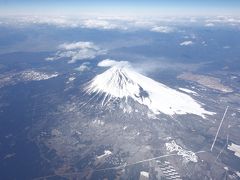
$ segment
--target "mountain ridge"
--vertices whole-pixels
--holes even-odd
[[[206,118],[206,115],[213,115],[214,113],[206,110],[202,107],[200,103],[195,100],[190,96],[186,94],[171,88],[163,84],[141,74],[135,71],[132,67],[119,65],[116,65],[111,67],[101,74],[98,75],[88,82],[84,89],[88,94],[102,95],[105,97],[102,101],[103,106],[110,100],[119,98],[127,102],[128,98],[131,98],[135,101],[143,105],[146,105],[154,114],[158,114],[163,113],[168,115],[181,114],[194,114]]]

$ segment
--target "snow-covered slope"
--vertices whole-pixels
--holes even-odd
[[[104,105],[110,100],[117,98],[121,98],[127,102],[128,98],[131,98],[139,103],[147,106],[153,113],[157,114],[162,113],[170,115],[177,114],[185,114],[189,113],[198,115],[204,118],[206,114],[207,115],[211,115],[215,113],[207,111],[201,107],[201,105],[190,96],[173,89],[161,83],[155,81],[147,77],[136,72],[130,67],[118,65],[112,67],[103,73],[96,76],[93,80],[89,82],[85,88],[86,92],[90,94],[94,94],[103,95],[104,99],[102,103]]]

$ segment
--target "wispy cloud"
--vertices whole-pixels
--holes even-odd
[[[79,17],[75,16],[46,16],[48,15],[42,16],[29,16],[25,15],[27,16],[14,16],[1,18],[0,16],[1,23],[5,24],[9,24],[13,25],[22,26],[35,24],[44,25],[50,25],[63,28],[81,28],[92,29],[113,30],[127,30],[128,28],[126,24],[129,23],[129,19],[122,19],[118,18],[116,19],[113,17],[112,19],[108,18],[93,17],[83,16]]]
[[[162,71],[168,70],[175,71],[195,71],[199,68],[206,65],[205,63],[193,64],[179,63],[173,62],[169,62],[169,60],[167,59],[161,58],[163,59],[156,59],[152,60],[146,59],[142,59],[138,61],[134,62],[127,61],[121,60],[105,59],[99,62],[98,65],[100,67],[109,67],[118,66],[132,68],[136,71],[142,74],[146,75],[157,72]]]
[[[141,73],[146,75],[151,74],[157,72],[157,73],[161,71],[177,71],[175,72],[181,71],[179,72],[186,71],[195,71],[199,68],[206,65],[203,63],[198,63],[198,64],[179,62],[173,62],[169,61],[169,59],[162,58],[162,59],[143,60],[136,62],[131,63],[135,70]]]
[[[240,24],[240,18],[238,15],[237,17],[235,16],[231,17],[233,16],[217,16],[215,17],[206,18],[205,20],[205,24],[206,22],[205,26],[210,27],[220,25],[224,25],[239,26]]]
[[[208,27],[212,27],[216,25],[213,23],[206,23],[205,26]]]
[[[130,65],[128,61],[118,61],[110,59],[105,59],[101,61],[98,63],[99,68],[100,67],[105,67],[120,66],[129,66]]]
[[[180,46],[189,46],[195,44],[191,41],[184,41],[180,43]]]
[[[98,47],[91,42],[85,42],[79,41],[81,42],[67,43],[66,43],[59,45],[59,49],[69,50],[80,49],[90,48],[90,49],[94,48],[95,49],[99,49]]]
[[[66,43],[59,45],[58,50],[53,57],[49,57],[45,59],[48,60],[55,60],[63,58],[68,58],[71,59],[67,62],[72,63],[73,63],[79,60],[94,59],[96,56],[106,54],[106,50],[102,49],[97,46],[92,42],[85,42],[79,41],[81,42],[67,43]]]
[[[166,26],[158,26],[154,27],[150,30],[154,32],[165,33],[169,33],[174,32],[174,28],[173,28]]]
[[[199,23],[205,25],[212,23],[216,26],[220,24],[239,26],[240,24],[240,17],[236,16],[218,16],[206,17],[198,18],[198,16],[189,18],[188,16],[153,16],[118,16],[114,15],[108,16],[100,15],[96,16],[92,15],[72,16],[41,15],[37,15],[33,16],[21,15],[23,16],[12,16],[2,18],[1,21],[2,24],[11,24],[19,26],[33,24],[53,25],[58,27],[67,28],[87,28],[91,29],[114,30],[127,30],[146,29],[148,30],[152,28],[152,31],[156,32],[167,33],[174,31],[174,29],[168,26],[178,23],[186,24]]]
[[[114,23],[111,21],[106,20],[92,19],[87,19],[89,20],[84,20],[83,25],[82,23],[82,27],[86,28],[101,29],[109,30],[114,29],[120,29],[125,30],[128,28],[126,27],[121,24]]]
[[[82,72],[90,70],[89,63],[90,62],[85,62],[83,63],[78,67],[74,69],[81,72]]]

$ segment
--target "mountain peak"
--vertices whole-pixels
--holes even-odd
[[[109,101],[109,100],[118,98],[128,100],[128,98],[132,98],[135,101],[143,105],[146,105],[152,112],[156,114],[163,113],[168,115],[179,114],[195,114],[205,118],[205,115],[213,115],[214,113],[204,110],[198,102],[188,95],[173,89],[165,85],[147,77],[135,71],[130,67],[121,65],[117,65],[110,68],[101,74],[92,79],[85,88],[86,92],[90,94],[97,93],[95,94],[104,95],[103,105]]]

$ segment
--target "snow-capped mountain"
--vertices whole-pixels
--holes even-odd
[[[102,103],[104,105],[111,100],[114,100],[119,98],[127,103],[129,98],[131,98],[135,101],[143,105],[145,105],[155,114],[163,113],[168,115],[179,114],[193,114],[198,115],[205,118],[205,115],[213,115],[214,113],[205,110],[198,102],[188,95],[173,89],[165,85],[147,77],[135,71],[131,67],[119,65],[115,65],[110,68],[103,73],[98,75],[87,84],[85,88],[85,91],[90,94],[94,94],[94,96],[104,96]]]

